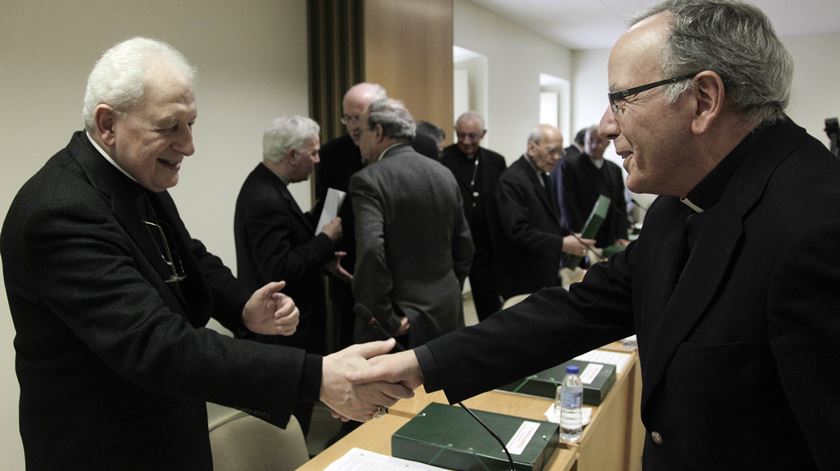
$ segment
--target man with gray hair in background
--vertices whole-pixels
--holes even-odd
[[[351,178],[350,191],[356,222],[357,257],[352,288],[357,302],[356,342],[379,339],[387,334],[397,337],[408,336],[408,345],[415,346],[464,325],[461,290],[474,253],[474,246],[464,217],[460,192],[452,174],[439,163],[424,157],[410,147],[416,130],[413,118],[401,102],[386,99],[373,102],[362,116],[359,146],[366,166]],[[385,332],[378,331],[371,323],[377,323]]]
[[[369,390],[351,386],[344,377],[347,370],[364,365],[370,356],[391,350],[393,342],[355,346],[324,358],[301,350],[229,338],[205,327],[211,316],[233,332],[247,330],[262,335],[293,335],[298,323],[298,311],[291,298],[278,292],[285,284],[273,280],[252,292],[236,280],[223,263],[188,233],[167,190],[177,184],[184,159],[194,153],[192,128],[198,114],[194,97],[195,71],[178,51],[162,41],[134,37],[105,51],[88,78],[83,110],[85,129],[73,134],[68,145],[57,153],[21,188],[10,207],[0,235],[5,285],[15,327],[16,370],[20,386],[20,430],[28,470],[213,470],[205,400],[242,409],[279,426],[286,426],[296,399],[321,400],[344,417],[363,421],[412,392],[383,383]]]
[[[300,313],[300,321],[296,332],[291,336],[263,335],[247,332],[243,337],[266,343],[299,347],[311,353],[325,353],[326,326],[323,282],[321,274],[329,271],[348,283],[351,277],[341,266],[339,261],[344,253],[335,251],[342,234],[341,220],[337,217],[326,223],[319,233],[315,233],[317,222],[312,214],[303,212],[288,189],[289,184],[306,181],[319,160],[320,128],[316,122],[303,116],[287,116],[274,119],[263,133],[263,159],[248,176],[242,186],[236,202],[234,225],[238,279],[249,289],[255,289],[272,280],[285,280],[284,292],[293,298]],[[294,411],[304,433],[308,431],[313,401],[300,401]]]
[[[600,122],[600,135],[612,140],[628,171],[627,186],[633,191],[660,195],[649,208],[639,237],[623,251],[589,269],[583,281],[566,289],[546,289],[483,323],[434,340],[417,349],[371,360],[376,365],[351,379],[400,381],[411,389],[424,382],[426,391],[444,389],[449,401],[458,401],[562,362],[578,354],[636,333],[642,374],[641,417],[646,430],[643,459],[644,470],[839,470],[840,462],[840,399],[836,364],[840,350],[840,159],[785,115],[793,72],[792,61],[765,14],[746,2],[720,0],[665,1],[633,21],[611,50],[608,67],[609,103]]]

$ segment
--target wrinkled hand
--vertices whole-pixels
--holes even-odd
[[[340,280],[348,283],[352,282],[353,277],[341,264],[341,259],[345,257],[347,253],[343,251],[338,251],[334,253],[334,259],[327,263],[326,268],[331,274]]]
[[[574,235],[568,235],[563,238],[562,252],[566,253],[573,256],[585,256],[588,249],[587,244],[590,248],[595,246],[595,240],[593,239],[580,238],[578,233],[577,237]]]
[[[378,408],[388,408],[402,398],[409,398],[413,396],[413,388],[409,389],[399,384],[374,380],[352,385],[347,378],[348,374],[357,370],[365,370],[370,367],[368,359],[378,355],[382,355],[392,350],[395,344],[395,340],[380,341],[351,346],[323,358],[320,400],[334,411],[334,416],[343,420],[367,421],[373,417]]]
[[[286,286],[284,281],[267,283],[252,294],[243,309],[242,318],[245,325],[251,332],[266,335],[280,335],[289,336],[295,332],[299,321],[299,312],[292,299],[279,291]]]
[[[401,352],[378,356],[370,359],[368,368],[356,370],[346,373],[346,379],[356,385],[361,385],[379,382],[397,383],[412,391],[423,383],[423,376],[416,356],[413,349]]]

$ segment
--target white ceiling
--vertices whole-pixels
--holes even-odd
[[[609,48],[625,29],[627,19],[648,7],[657,4],[659,0],[470,0],[476,4],[480,5],[572,49]],[[779,36],[788,36],[840,32],[840,0],[751,0],[753,4],[762,9],[770,18]]]

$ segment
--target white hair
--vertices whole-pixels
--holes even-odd
[[[107,104],[117,109],[126,110],[140,103],[144,95],[145,81],[151,65],[163,61],[172,67],[194,86],[197,76],[195,68],[191,66],[180,52],[167,43],[155,39],[135,37],[117,44],[105,52],[96,63],[88,78],[85,93],[82,113],[86,130],[91,131],[95,130],[94,111],[99,104]]]
[[[277,163],[281,161],[290,150],[301,150],[307,140],[317,138],[320,132],[320,126],[310,118],[296,115],[274,118],[263,133],[263,159],[268,162]]]

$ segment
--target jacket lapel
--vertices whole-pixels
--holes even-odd
[[[536,172],[530,162],[527,160],[527,156],[523,155],[518,163],[520,167],[520,171],[530,183],[530,187],[534,189],[538,199],[555,221],[559,221],[559,217],[554,200],[556,199],[549,197],[550,185],[548,189],[544,188],[543,182],[539,180]]]
[[[171,309],[178,307],[184,313],[189,303],[173,289],[167,289],[165,281],[172,275],[171,269],[165,263],[149,229],[145,222],[149,217],[147,209],[151,201],[146,198],[147,191],[137,183],[131,180],[103,158],[88,140],[84,132],[77,132],[71,142],[71,154],[83,170],[91,183],[110,203],[113,214],[142,255],[148,266],[144,266],[141,260],[135,259],[139,270],[155,288]],[[182,248],[184,243],[179,243],[178,248],[188,274],[192,273],[194,278],[201,279],[197,264],[189,250]],[[152,281],[150,272],[156,273],[159,279]],[[167,221],[173,220],[163,214],[158,214]]]
[[[760,197],[775,168],[796,148],[805,136],[805,131],[787,120],[772,126],[752,150],[734,174],[719,202],[708,210],[707,220],[672,294],[664,308],[657,325],[650,326],[654,331],[646,343],[648,347],[643,368],[643,381],[642,408],[646,404],[666,370],[678,346],[703,315],[724,279],[727,268],[736,256],[736,248],[743,235],[743,221]],[[662,289],[657,286],[648,289]]]

